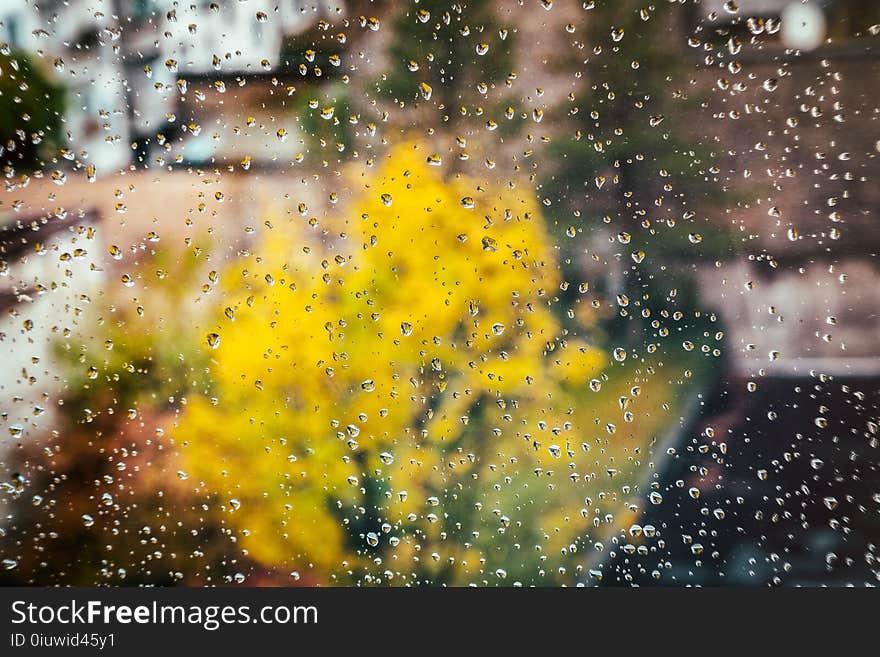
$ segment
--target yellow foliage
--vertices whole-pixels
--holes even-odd
[[[563,333],[551,306],[561,280],[538,204],[529,194],[507,188],[483,189],[465,176],[444,180],[436,168],[426,165],[425,153],[412,144],[396,148],[338,216],[329,218],[328,242],[304,250],[306,231],[274,228],[254,252],[261,257],[239,261],[225,277],[222,305],[204,332],[219,335],[215,350],[210,347],[212,391],[190,400],[176,432],[190,476],[216,494],[244,548],[261,563],[308,569],[339,582],[345,572],[369,567],[377,553],[387,558],[377,569],[464,581],[482,568],[473,528],[491,521],[490,540],[499,520],[490,513],[494,487],[512,467],[527,472],[548,457],[546,447],[554,438],[542,427],[562,425],[577,393],[604,363],[604,354]],[[477,518],[472,527],[456,527],[467,513]],[[372,547],[371,531],[381,543]]]

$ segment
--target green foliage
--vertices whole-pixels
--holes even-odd
[[[585,42],[594,46],[582,76],[588,83],[573,97],[571,130],[568,136],[555,142],[550,153],[560,159],[559,170],[544,184],[569,206],[596,218],[610,217],[610,223],[631,233],[647,220],[653,225],[642,230],[646,239],[638,245],[639,235],[633,234],[632,246],[657,246],[656,235],[663,232],[656,224],[688,210],[687,203],[721,200],[723,193],[710,177],[712,154],[682,119],[689,102],[687,91],[675,86],[683,83],[681,38],[676,30],[677,10],[662,6],[651,11],[635,0],[623,0],[603,3],[587,14]],[[667,38],[657,38],[657,30],[669,33]],[[675,249],[669,245],[662,250],[670,255]]]
[[[61,125],[65,104],[63,89],[52,82],[48,73],[27,54],[15,52],[6,55],[0,54],[0,143],[0,155],[4,164],[20,169],[30,170],[40,166],[41,160],[51,148],[57,147],[61,140]]]
[[[353,111],[351,98],[347,88],[340,84],[332,84],[328,86],[316,87],[312,93],[299,95],[293,107],[293,111],[299,122],[300,129],[309,151],[325,160],[339,161],[346,158],[351,151],[354,139],[354,123],[360,121],[360,116]]]
[[[483,2],[455,3],[448,0],[424,0],[408,4],[397,13],[392,22],[392,36],[389,52],[390,67],[380,85],[382,92],[400,102],[418,101],[425,97],[420,92],[420,84],[427,84],[431,89],[431,98],[443,115],[444,121],[455,124],[467,110],[467,99],[479,97],[475,87],[480,83],[491,85],[504,79],[513,69],[512,37],[500,23],[492,4]]]
[[[725,257],[733,247],[730,232],[721,222],[708,219],[722,202],[733,198],[716,177],[713,164],[716,156],[686,119],[688,109],[696,99],[686,77],[683,55],[682,9],[663,3],[650,6],[636,0],[616,0],[597,3],[594,9],[584,13],[584,22],[574,34],[589,50],[561,49],[564,53],[578,52],[577,60],[556,63],[582,71],[583,87],[571,95],[569,132],[549,145],[549,156],[559,164],[542,182],[542,196],[552,198],[575,218],[561,223],[561,230],[571,226],[613,255],[620,267],[606,267],[604,272],[619,279],[609,286],[656,311],[668,305],[666,297],[670,289],[680,286],[675,301],[677,311],[696,311],[695,293],[685,294],[683,289],[695,290],[681,264]],[[560,236],[560,244],[567,246],[570,275],[583,274],[576,256],[583,246],[579,241]],[[638,311],[623,316],[637,319]]]

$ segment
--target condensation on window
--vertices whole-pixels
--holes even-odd
[[[856,0],[344,0],[3,0],[0,19],[0,581],[5,585],[367,586],[876,585],[880,572],[878,233],[880,6]]]

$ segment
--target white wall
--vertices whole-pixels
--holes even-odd
[[[278,65],[283,33],[282,19],[274,9],[276,3],[269,0],[245,0],[241,2],[221,2],[219,11],[212,11],[202,3],[182,3],[176,10],[177,22],[170,22],[162,17],[163,28],[172,32],[173,37],[167,40],[167,56],[178,61],[181,74],[218,74],[212,63],[214,55],[221,60],[221,73],[262,72],[261,61],[266,59],[272,68]],[[257,17],[258,12],[266,17],[262,23]],[[191,25],[196,27],[194,33],[190,29]]]
[[[876,287],[873,263],[853,257],[834,263],[826,262],[805,263],[801,266],[782,266],[770,276],[768,266],[742,261],[726,263],[719,267],[704,267],[699,272],[700,291],[704,305],[717,311],[724,321],[727,333],[727,349],[736,373],[753,374],[761,370],[782,374],[806,373],[811,369],[830,374],[877,374],[880,370],[880,313],[880,288]],[[779,353],[778,360],[771,359],[770,352]]]
[[[38,284],[47,289],[42,295],[31,291],[15,307],[16,316],[3,312],[0,319],[0,412],[8,415],[2,425],[13,433],[20,427],[25,440],[32,433],[39,434],[52,424],[57,406],[60,385],[59,373],[54,365],[59,361],[55,351],[57,343],[64,341],[64,329],[72,330],[70,341],[75,345],[78,328],[78,312],[88,308],[88,302],[83,295],[94,300],[104,280],[100,264],[105,250],[96,229],[92,240],[86,239],[85,232],[91,224],[72,217],[65,220],[75,231],[65,230],[46,240],[44,254],[38,255],[32,248],[22,259],[9,262],[9,271],[0,278],[0,290],[33,290]],[[66,261],[60,259],[64,253],[73,254],[75,249],[85,249],[85,255]],[[5,435],[0,444],[9,445],[10,437]],[[34,414],[38,406],[46,410],[41,414]],[[32,322],[32,329],[24,327],[27,321]],[[90,266],[93,262],[98,266],[94,272]],[[75,229],[81,226],[83,235]]]

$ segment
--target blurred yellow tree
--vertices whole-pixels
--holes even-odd
[[[363,186],[343,211],[324,220],[324,238],[309,246],[303,230],[271,228],[254,256],[235,264],[224,282],[222,305],[204,331],[213,382],[211,396],[191,397],[175,433],[190,480],[217,495],[217,505],[251,557],[265,564],[310,571],[329,581],[467,582],[496,562],[509,569],[519,563],[509,553],[539,530],[538,514],[559,511],[559,507],[522,499],[533,471],[538,474],[570,450],[573,395],[581,395],[604,361],[603,354],[565,332],[551,308],[561,280],[538,204],[512,185],[495,187],[461,176],[444,180],[434,158],[412,143],[394,148],[370,178],[351,171],[346,182]],[[574,490],[574,504],[583,505],[583,495]]]

